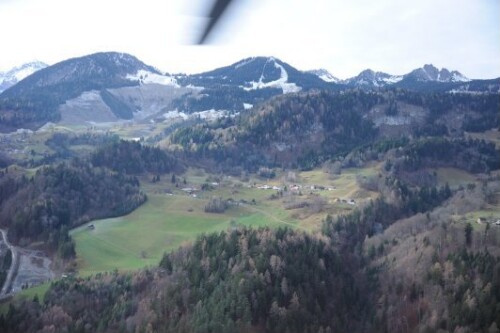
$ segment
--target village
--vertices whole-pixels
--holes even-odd
[[[227,188],[232,189],[231,194],[238,194],[238,189],[245,188],[251,191],[256,190],[271,192],[269,199],[275,199],[279,197],[289,196],[316,195],[324,194],[334,202],[332,203],[345,204],[353,206],[357,205],[356,199],[337,196],[333,195],[338,188],[334,186],[325,186],[314,184],[303,184],[305,185],[294,183],[288,184],[284,182],[278,185],[274,184],[254,182],[250,184],[245,184],[229,181],[224,181],[220,182],[206,182],[200,185],[198,184],[193,184],[180,188],[180,192],[193,198],[205,197],[203,193],[216,192],[209,194],[212,196],[217,193],[217,189]],[[174,195],[172,189],[168,188],[162,192],[168,195]],[[233,202],[238,202],[238,200],[229,199],[227,199]],[[245,203],[246,199],[241,202]],[[326,194],[329,192],[333,192],[330,194]]]

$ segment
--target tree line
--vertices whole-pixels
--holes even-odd
[[[6,173],[0,180],[0,218],[2,225],[8,228],[8,236],[11,241],[17,244],[24,245],[37,241],[43,241],[47,250],[58,253],[62,258],[68,258],[74,256],[74,244],[68,234],[69,229],[93,219],[123,215],[133,210],[145,201],[147,197],[139,190],[139,183],[137,179],[120,173],[113,172],[108,169],[93,166],[86,161],[75,159],[70,162],[41,168],[31,177],[22,176],[16,179]]]
[[[9,228],[8,237],[12,242],[22,245],[26,245],[36,241],[43,241],[47,250],[66,258],[74,256],[74,244],[68,233],[71,228],[94,219],[124,215],[134,210],[146,200],[146,196],[140,191],[139,182],[135,175],[153,173],[155,179],[159,179],[159,175],[169,172],[181,172],[184,168],[176,158],[156,147],[145,146],[139,143],[121,140],[117,142],[115,137],[86,135],[75,137],[62,134],[51,137],[48,143],[60,151],[70,150],[67,145],[78,144],[101,143],[101,147],[87,158],[72,158],[54,165],[40,167],[32,177],[7,172],[0,173],[0,217],[1,225]],[[66,139],[70,140],[66,143],[61,143]]]

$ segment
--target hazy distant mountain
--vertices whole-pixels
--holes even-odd
[[[376,72],[370,69],[365,70],[356,76],[348,79],[338,81],[338,83],[347,87],[353,87],[368,89],[387,87],[399,88],[417,91],[450,92],[454,92],[475,93],[479,92],[500,93],[500,79],[484,80],[472,80],[455,70],[451,71],[445,68],[439,69],[430,64],[427,64],[422,67],[414,70],[404,75],[393,75],[382,72]]]
[[[431,64],[427,64],[420,68],[416,69],[409,73],[404,76],[405,79],[413,79],[417,81],[423,81],[444,82],[448,83],[453,82],[467,82],[472,81],[466,77],[458,71],[450,71],[444,67],[440,70]]]
[[[39,70],[44,68],[49,65],[39,61],[35,61],[31,62],[13,68],[9,70],[4,72],[0,72],[0,93],[7,89],[28,76]]]
[[[411,82],[428,82],[451,83],[461,83],[472,81],[457,71],[449,71],[448,69],[444,68],[440,70],[432,65],[425,65],[421,68],[416,69],[405,75],[393,75],[382,72],[376,72],[370,69],[366,69],[356,76],[339,82],[349,86],[366,87],[381,87],[391,85],[397,86],[400,81],[405,81],[406,85]]]
[[[488,80],[471,80],[456,70],[450,71],[444,67],[440,70],[432,65],[428,64],[423,66],[422,68],[418,68],[403,76],[403,79],[395,84],[394,87],[417,91],[440,92],[448,92],[477,93],[500,93],[500,78]]]
[[[340,82],[349,86],[356,86],[379,87],[384,86],[396,83],[404,78],[401,76],[391,75],[386,73],[380,72],[375,72],[370,69],[366,69],[356,76],[342,81]]]

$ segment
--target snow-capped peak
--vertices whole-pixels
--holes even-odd
[[[306,72],[313,74],[317,76],[321,79],[326,82],[329,82],[338,83],[340,80],[325,69],[318,69],[314,70],[310,70]]]
[[[299,92],[302,88],[298,86],[294,83],[288,83],[288,74],[286,70],[282,65],[277,62],[275,58],[271,57],[267,59],[267,63],[272,62],[275,68],[280,69],[280,77],[276,80],[268,82],[264,82],[264,70],[262,73],[258,82],[254,81],[248,83],[249,87],[243,87],[246,91],[266,88],[281,88],[284,94],[288,93],[292,93]]]
[[[427,64],[422,67],[414,70],[405,76],[410,76],[414,77],[418,81],[424,81],[447,82],[467,82],[472,81],[457,71],[450,72],[447,68],[443,68],[440,70],[431,64]]]
[[[388,84],[393,84],[401,81],[404,77],[397,75],[392,75],[382,72],[376,72],[370,69],[366,69],[361,72],[355,77],[347,79],[341,82],[349,85],[364,86],[370,86],[379,87],[384,86]]]
[[[34,61],[12,68],[11,70],[4,72],[0,72],[0,92],[6,89],[27,77],[35,72],[48,66],[48,65],[42,62],[38,61]]]

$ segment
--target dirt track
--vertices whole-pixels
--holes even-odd
[[[7,241],[7,232],[1,229],[0,230],[3,239],[1,240],[12,252],[12,263],[5,282],[0,293],[0,299],[6,297],[23,289],[23,287],[28,287],[38,285],[54,278],[55,275],[50,268],[51,260],[41,252],[19,248],[14,246]]]
[[[7,238],[7,234],[4,230],[0,229],[1,234],[3,239],[2,240],[5,245],[11,250],[12,254],[12,262],[10,267],[4,284],[0,292],[0,298],[2,298],[6,296],[9,292],[10,291],[13,279],[15,277],[17,269],[19,259],[17,249],[9,243]]]

